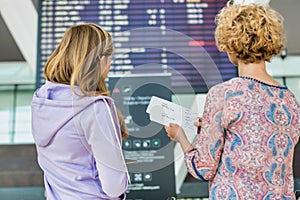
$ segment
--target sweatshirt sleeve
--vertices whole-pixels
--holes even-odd
[[[206,99],[203,116],[201,131],[197,137],[194,142],[194,149],[186,153],[185,154],[185,163],[188,170],[194,177],[203,181],[209,181],[213,179],[217,171],[223,149],[224,143],[224,130],[222,126],[222,114],[224,102],[224,98],[223,96],[224,92],[221,85],[212,88],[208,93]]]
[[[86,135],[87,141],[90,146],[95,160],[99,178],[103,192],[107,194],[109,197],[114,198],[118,197],[123,194],[126,190],[128,185],[128,176],[127,169],[124,158],[122,153],[121,144],[121,137],[119,125],[115,110],[114,105],[112,101],[108,102],[105,98],[97,101],[92,105],[88,111],[89,113],[84,120],[87,122],[85,126],[87,128]]]

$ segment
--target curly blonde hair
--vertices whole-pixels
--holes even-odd
[[[245,64],[252,63],[263,60],[270,62],[270,59],[281,52],[285,45],[285,37],[283,23],[283,17],[276,11],[268,7],[252,4],[246,6],[240,5],[228,5],[224,7],[216,17],[216,23],[217,27],[215,33],[215,38],[218,49],[220,50],[234,55]]]

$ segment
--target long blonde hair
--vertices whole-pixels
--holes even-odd
[[[67,84],[71,85],[73,92],[76,94],[74,87],[78,86],[83,94],[88,96],[101,95],[109,96],[109,92],[104,81],[105,77],[102,76],[103,71],[101,70],[100,61],[103,56],[108,57],[112,55],[114,49],[111,36],[108,32],[98,25],[92,24],[79,24],[81,25],[74,26],[68,29],[65,33],[60,43],[50,56],[47,61],[44,68],[44,75],[47,80],[56,83]]]

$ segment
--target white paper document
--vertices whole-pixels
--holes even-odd
[[[150,120],[161,124],[169,126],[170,123],[175,123],[181,126],[185,132],[186,133],[191,133],[196,134],[197,132],[197,127],[193,123],[198,121],[198,116],[196,112],[194,112],[190,109],[181,106],[166,100],[160,98],[155,96],[152,96],[152,97],[146,111],[150,116]]]

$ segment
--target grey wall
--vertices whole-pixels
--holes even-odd
[[[14,40],[7,27],[1,15],[0,16],[0,62],[3,61],[25,61],[25,60],[20,51]]]
[[[300,11],[299,13],[300,5],[300,0],[271,0],[270,5],[273,8],[282,14],[285,19],[285,21],[284,22],[287,34],[287,44],[288,54],[295,54],[300,55]]]

